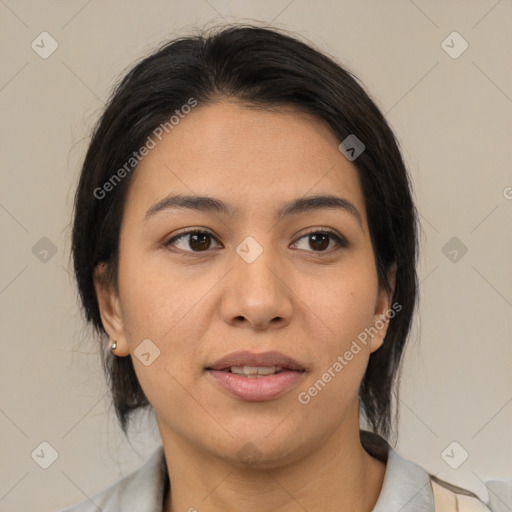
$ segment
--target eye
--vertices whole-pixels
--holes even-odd
[[[174,246],[186,253],[193,254],[195,253],[206,252],[211,248],[211,240],[219,241],[208,231],[200,230],[189,230],[173,237],[163,244],[165,247]],[[305,234],[296,242],[292,245],[297,246],[298,242],[309,237],[309,246],[314,249],[312,252],[324,253],[325,252],[334,252],[328,249],[332,241],[338,248],[348,246],[346,239],[333,230],[326,228],[319,229],[317,228]]]
[[[189,253],[204,252],[211,247],[211,239],[216,240],[214,236],[207,231],[197,230],[192,230],[180,234],[169,239],[164,245],[167,247],[173,245],[177,246],[177,242],[181,243],[182,247],[177,248]],[[189,240],[186,240],[187,236]]]
[[[319,229],[317,228],[309,232],[302,236],[294,245],[297,245],[300,240],[305,239],[309,237],[309,246],[313,248],[313,252],[332,252],[331,250],[327,251],[331,241],[334,241],[337,248],[349,246],[346,239],[333,230],[326,228]]]

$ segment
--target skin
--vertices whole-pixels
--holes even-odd
[[[297,396],[318,380],[364,329],[374,325],[391,306],[391,296],[379,286],[363,196],[355,166],[338,151],[339,140],[320,119],[285,108],[273,111],[250,108],[234,101],[224,100],[193,109],[142,161],[134,175],[125,204],[121,229],[118,294],[102,280],[104,266],[97,266],[95,281],[103,324],[111,339],[117,340],[116,357],[132,357],[138,379],[154,409],[169,469],[172,496],[165,499],[163,511],[272,511],[282,512],[339,510],[372,511],[381,490],[386,465],[369,455],[360,444],[358,391],[371,353],[380,347],[388,324],[306,405],[300,403]],[[207,365],[236,350],[263,352],[275,349],[296,359],[308,369],[298,386],[276,399],[259,403],[240,400],[224,392],[204,370]],[[214,196],[241,210],[238,217],[182,209],[164,210],[144,221],[146,211],[170,192]],[[361,222],[344,210],[324,209],[295,215],[276,221],[275,213],[283,203],[312,194],[335,194],[349,200],[361,214]],[[331,228],[348,240],[348,247],[338,247],[334,239],[327,239],[326,249],[319,249],[305,233],[312,228]],[[236,247],[249,235],[263,247],[263,253],[250,265],[236,253]],[[187,229],[200,228],[212,234],[204,251],[187,236],[166,247],[166,241]],[[133,353],[142,340],[149,338],[160,349],[161,354],[147,367]],[[253,466],[243,462],[237,454],[248,441],[261,457]]]

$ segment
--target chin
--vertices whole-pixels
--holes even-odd
[[[258,429],[243,433],[239,431],[227,440],[223,446],[218,446],[212,453],[226,462],[241,467],[257,469],[271,469],[284,467],[301,459],[310,451],[313,444],[312,440],[302,444],[297,444],[297,436],[283,432],[279,433],[275,431],[267,437],[262,432],[271,432],[276,426],[275,421],[271,429]]]

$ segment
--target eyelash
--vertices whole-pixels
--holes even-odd
[[[348,246],[347,240],[343,237],[337,234],[337,232],[329,228],[316,228],[303,234],[294,244],[303,238],[313,234],[323,234],[328,235],[335,241],[338,246],[337,248],[326,251],[306,251],[321,255],[326,254],[330,254],[340,249]],[[214,239],[218,243],[219,243],[216,237],[208,231],[195,229],[197,230],[192,230],[181,233],[173,237],[164,243],[164,247],[168,247],[178,240],[189,235],[208,235]],[[185,255],[194,257],[210,251],[208,249],[204,251],[185,251],[179,250]]]

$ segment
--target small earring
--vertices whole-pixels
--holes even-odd
[[[111,346],[111,350],[112,352],[116,350],[115,349],[117,348],[117,342],[118,341],[114,340]]]

